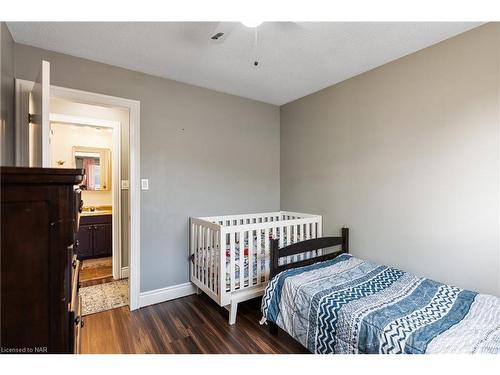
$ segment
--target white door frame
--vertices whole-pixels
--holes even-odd
[[[50,125],[54,122],[66,124],[70,124],[80,126],[88,126],[103,127],[112,129],[112,150],[111,154],[112,158],[112,180],[111,184],[112,188],[112,268],[114,279],[121,279],[123,276],[121,271],[122,267],[121,226],[121,217],[122,213],[121,208],[121,167],[120,163],[121,157],[121,122],[117,121],[102,120],[97,118],[93,118],[53,113],[50,113]]]
[[[42,117],[41,122],[42,130],[41,128],[42,144],[42,167],[46,168],[50,168],[50,147],[49,143],[50,131],[49,127],[50,127],[49,121],[50,111],[50,99],[51,95],[50,93],[51,89],[50,82],[50,64],[48,61],[42,60],[41,81],[42,98],[46,97],[46,100],[42,100]]]
[[[29,94],[33,88],[34,82],[15,78],[15,120],[16,124],[15,137],[16,150],[15,155],[15,166],[29,166],[29,120],[27,114],[29,114]]]
[[[129,209],[129,229],[130,239],[129,246],[130,250],[129,255],[129,306],[131,311],[139,308],[140,280],[140,180],[140,101],[118,97],[50,85],[51,97],[56,97],[82,103],[110,107],[120,107],[129,109],[129,123],[130,149],[129,153],[130,157],[129,162],[129,198],[130,202]],[[15,141],[23,144],[27,141],[23,127],[28,119],[24,119],[23,112],[24,106],[21,99],[18,103],[16,99],[16,115],[16,126],[19,130],[20,134],[15,134],[21,136]],[[23,99],[24,87],[33,87],[34,82],[23,80],[16,80],[16,93],[16,98]],[[25,155],[19,155],[21,161]]]

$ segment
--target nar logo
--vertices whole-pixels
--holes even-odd
[[[0,347],[0,353],[9,354],[17,354],[15,353],[23,354],[28,353],[32,354],[41,353],[48,353],[48,348],[45,346],[40,346],[38,347]]]

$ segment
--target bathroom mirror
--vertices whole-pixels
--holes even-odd
[[[110,150],[105,148],[97,148],[78,146],[73,146],[73,156],[74,168],[85,169],[85,175],[80,186],[81,190],[96,191],[108,191],[111,187],[111,179]]]

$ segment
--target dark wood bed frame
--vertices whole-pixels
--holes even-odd
[[[271,240],[270,253],[271,258],[270,279],[279,273],[285,270],[310,265],[319,262],[333,259],[342,254],[349,252],[349,228],[343,227],[341,233],[341,237],[323,237],[302,241],[279,249],[279,240],[275,239]],[[340,246],[340,250],[323,255],[300,261],[279,265],[279,259],[285,257],[300,254],[314,250],[330,248],[336,246]],[[268,322],[270,331],[273,335],[278,333],[278,326],[272,322]]]

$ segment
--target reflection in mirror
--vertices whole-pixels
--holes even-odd
[[[74,163],[74,168],[85,169],[85,174],[80,187],[83,190],[93,191],[110,190],[110,149],[105,149],[76,146],[73,147]]]
[[[101,183],[100,160],[100,155],[97,153],[75,152],[75,164],[76,168],[83,169],[85,170],[85,174],[81,186],[80,186],[82,190],[101,190]]]

